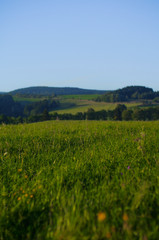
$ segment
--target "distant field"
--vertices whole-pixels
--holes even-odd
[[[114,110],[118,103],[114,103],[98,102],[93,101],[89,100],[70,99],[62,99],[64,100],[60,100],[61,105],[60,108],[53,111],[50,113],[57,112],[62,114],[64,113],[68,113],[75,114],[78,112],[85,112],[89,109],[87,108],[92,108],[96,111],[103,110]],[[135,103],[122,103],[125,104],[128,108],[132,108],[137,106],[141,104],[141,103],[137,102],[139,103],[133,102]]]
[[[91,99],[96,99],[98,95],[64,95],[62,96],[58,96],[54,99],[57,100],[60,102],[60,107],[58,108],[53,111],[49,112],[52,113],[56,112],[60,114],[67,113],[75,114],[78,112],[85,112],[89,109],[87,108],[92,108],[96,111],[105,110],[114,110],[118,103],[96,102]],[[45,99],[49,99],[47,97],[37,98],[28,98],[17,97],[13,96],[13,99],[18,102],[20,102],[23,104],[29,103],[32,102],[36,102],[41,101]],[[143,105],[142,102],[125,102],[120,104],[124,104],[128,107],[126,108],[132,108],[137,107],[144,108],[152,106],[158,106],[159,104],[155,104]]]
[[[73,99],[78,100],[92,100],[98,97],[99,96],[101,95],[95,94],[89,94],[87,95],[65,95],[57,96],[56,98],[60,100],[60,99],[63,100]],[[13,98],[14,100],[19,102],[24,101],[25,101],[31,102],[40,101],[46,98],[47,100],[48,98],[48,96],[39,98],[27,97],[21,97],[13,96]]]
[[[93,94],[89,94],[87,95],[63,95],[59,97],[62,99],[71,99],[86,100],[91,100],[95,99],[99,96],[102,96],[98,94],[91,95]]]
[[[159,236],[159,127],[159,121],[149,122],[115,122],[89,121],[52,121],[34,124],[4,125],[0,125],[0,207],[0,240],[105,240],[109,239],[118,240],[157,240]]]
[[[19,102],[35,102],[42,101],[44,99],[46,98],[30,98],[26,97],[28,98],[23,97],[19,97],[13,96],[14,101]]]

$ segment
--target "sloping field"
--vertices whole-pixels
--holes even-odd
[[[44,100],[46,98],[35,98],[31,97],[33,98],[25,97],[21,97],[13,96],[14,101],[19,102],[36,102]]]
[[[0,240],[45,239],[75,240],[77,239],[92,240],[117,239],[159,239],[159,162],[159,122],[125,122],[63,121],[46,122],[26,125],[8,126],[4,125],[0,126],[0,187],[1,191],[0,198]]]
[[[95,111],[106,110],[114,110],[118,103],[114,103],[98,102],[93,101],[89,100],[73,99],[69,99],[65,98],[67,99],[61,99],[60,102],[60,108],[53,111],[50,113],[57,112],[60,114],[67,113],[75,114],[78,112],[86,112],[89,108],[93,108]],[[141,104],[140,102],[131,102],[129,103],[121,103],[124,104],[129,108],[132,108],[137,106]]]
[[[56,112],[60,114],[68,113],[75,114],[79,112],[88,112],[86,111],[90,108],[92,108],[96,111],[105,110],[114,110],[118,103],[98,102],[93,101],[92,99],[96,99],[95,98],[100,95],[92,95],[94,94],[89,95],[83,94],[85,95],[65,95],[56,97],[55,100],[59,101],[60,102],[60,106],[53,111],[49,112],[52,113]],[[37,98],[21,97],[13,96],[14,100],[23,104],[36,102],[44,100],[49,98],[47,96],[42,98]],[[128,107],[127,108],[143,107],[141,108],[146,107],[142,102],[125,102],[119,104],[124,104]],[[151,105],[148,106],[152,106],[152,103]]]
[[[60,98],[65,99],[72,99],[87,100],[91,100],[95,99],[101,95],[97,94],[86,94],[88,95],[84,94],[80,95],[81,94],[78,94],[74,95],[66,95],[60,96]]]

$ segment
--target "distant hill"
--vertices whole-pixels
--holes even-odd
[[[103,94],[108,91],[101,90],[97,90],[83,89],[79,88],[65,87],[27,87],[29,88],[25,88],[19,89],[9,92],[9,94],[14,95],[31,95],[45,96],[58,95],[66,95],[83,94]]]
[[[148,88],[143,86],[130,86],[120,89],[114,91],[108,92],[97,98],[96,101],[114,102],[121,102],[137,100],[143,100],[143,99],[147,100],[151,100],[156,98],[159,97],[159,92],[154,92],[152,88]]]

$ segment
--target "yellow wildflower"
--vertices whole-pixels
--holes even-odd
[[[22,172],[22,169],[18,169],[18,172]]]
[[[125,213],[124,212],[122,219],[123,217],[123,221],[127,222],[129,218],[128,219],[128,215]]]
[[[22,200],[21,199],[21,197],[18,197],[18,201]]]
[[[103,212],[99,212],[97,215],[98,221],[101,222],[105,220],[106,218],[106,214]]]

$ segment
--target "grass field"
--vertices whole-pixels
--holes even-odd
[[[31,97],[33,98],[25,97],[19,97],[13,96],[14,101],[19,102],[36,102],[44,100],[46,98],[35,98]]]
[[[87,108],[92,108],[96,111],[105,110],[114,110],[118,103],[114,103],[98,102],[93,101],[92,99],[96,99],[95,98],[100,95],[62,95],[64,96],[59,96],[54,99],[57,100],[60,102],[60,106],[59,108],[52,111],[50,113],[58,112],[59,114],[68,113],[75,114],[78,112],[85,112],[89,109]],[[14,100],[23,104],[41,101],[45,99],[45,97],[41,98],[25,98],[13,96]],[[141,102],[131,102],[129,103],[123,103],[129,108],[133,108],[138,106],[141,105]]]
[[[93,101],[89,100],[71,99],[61,99],[60,102],[60,108],[53,111],[51,111],[51,113],[56,112],[63,114],[64,113],[68,113],[75,114],[78,112],[86,112],[89,108],[93,108],[95,111],[106,110],[114,110],[118,103],[114,103],[98,102]],[[129,108],[133,108],[136,107],[142,103],[138,102],[131,102],[129,103],[121,103],[124,104]]]
[[[90,95],[86,94],[88,95],[64,95],[55,97],[55,101],[56,100],[60,102],[60,106],[53,111],[50,111],[50,113],[52,113],[56,112],[60,114],[68,113],[75,114],[79,112],[83,112],[81,113],[88,112],[86,111],[90,108],[92,108],[96,111],[105,110],[114,110],[118,103],[98,102],[93,101],[93,99],[98,98],[96,97],[100,95]],[[158,104],[151,103],[146,105],[141,101],[132,102],[124,102],[119,104],[124,104],[126,105],[128,109],[139,107],[140,108],[146,108],[154,106],[158,106]],[[45,99],[49,99],[47,97],[37,98],[32,98],[26,97],[28,98],[17,97],[15,96],[13,97],[15,101],[20,102],[24,105],[30,103],[41,101]]]
[[[96,94],[86,94],[88,95],[84,94],[79,94],[81,95],[77,94],[75,95],[61,95],[60,98],[63,99],[71,99],[86,100],[93,100],[100,96],[102,95]]]
[[[0,197],[0,240],[42,239],[68,240],[85,239],[83,240],[128,239],[155,240],[159,239],[159,127],[159,122],[134,122],[68,121],[51,121],[40,123],[32,124],[0,126],[0,188],[1,192]]]

